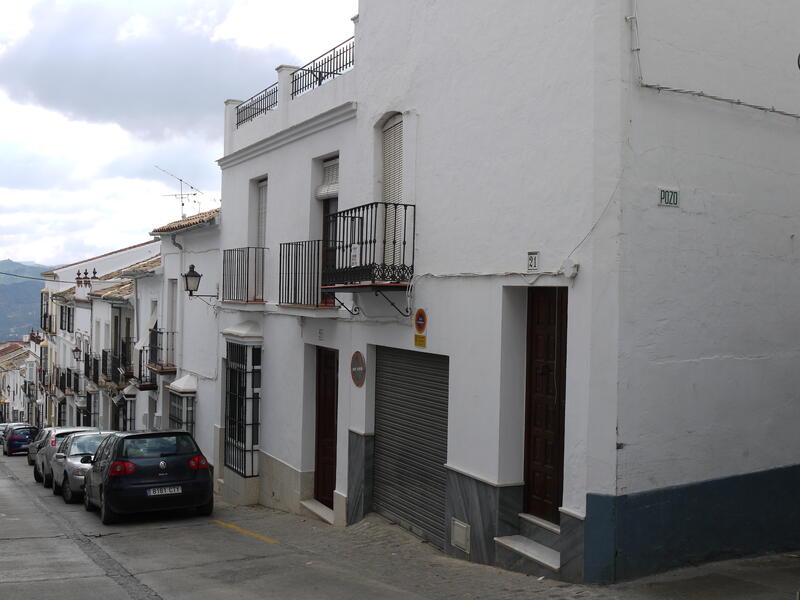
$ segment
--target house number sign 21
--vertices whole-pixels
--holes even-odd
[[[659,206],[672,207],[679,207],[679,193],[677,190],[673,190],[661,189],[660,192]]]

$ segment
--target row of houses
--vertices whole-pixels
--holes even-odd
[[[278,65],[275,82],[246,101],[225,101],[222,207],[158,226],[147,243],[49,271],[42,301],[41,383],[47,390],[46,421],[127,429],[181,428],[191,431],[214,467],[216,489],[226,500],[313,515],[336,526],[349,526],[375,511],[456,557],[575,581],[612,582],[695,561],[800,547],[797,403],[800,326],[797,321],[800,154],[797,58],[781,54],[793,33],[780,25],[800,19],[800,8],[772,2],[770,11],[728,2],[640,4],[611,0],[576,2],[362,2],[353,37],[307,65]]]

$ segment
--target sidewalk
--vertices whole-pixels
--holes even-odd
[[[290,547],[311,561],[318,560],[337,570],[340,576],[352,571],[408,593],[408,597],[439,599],[469,598],[495,600],[530,598],[542,599],[701,600],[795,600],[800,589],[800,553],[728,561],[681,569],[639,580],[611,586],[583,586],[527,576],[451,558],[398,527],[390,524],[377,515],[371,515],[362,522],[347,528],[335,528],[314,519],[282,513],[259,507],[237,507],[221,504],[215,518],[278,541],[282,545]]]

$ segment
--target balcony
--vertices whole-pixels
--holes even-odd
[[[223,250],[223,283],[222,300],[230,302],[255,303],[262,303],[266,300],[264,287],[267,248],[257,247],[247,247],[242,248]]]
[[[358,291],[366,288],[405,289],[413,276],[414,262],[415,206],[407,204],[376,202],[338,212],[326,217],[325,230],[332,233],[322,270],[322,291]]]
[[[279,303],[283,305],[295,305],[309,307],[333,307],[335,303],[333,294],[323,292],[321,288],[323,267],[331,260],[334,246],[321,240],[310,240],[297,242],[281,243],[280,248]]]
[[[111,355],[111,379],[115,384],[120,385],[133,376],[133,370],[131,357],[133,349],[133,344],[130,338],[121,340],[118,352]]]
[[[351,69],[354,64],[354,39],[352,37],[291,73],[289,83],[292,99],[317,87]],[[243,102],[236,107],[236,129],[261,115],[277,108],[279,101],[279,92],[278,83],[274,83],[269,87]]]
[[[139,350],[139,366],[138,375],[136,383],[136,387],[140,390],[152,390],[157,389],[157,380],[156,373],[147,366],[150,362],[150,350],[149,346]]]
[[[150,370],[160,374],[166,374],[176,372],[174,345],[175,343],[175,332],[166,331],[161,329],[151,329],[149,332],[149,341],[146,365]]]

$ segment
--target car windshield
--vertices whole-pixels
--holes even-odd
[[[76,437],[73,441],[70,451],[70,456],[83,455],[93,455],[99,445],[106,436],[104,435],[88,435]]]
[[[32,435],[35,431],[35,429],[31,428],[20,428],[12,430],[12,434],[15,435]]]
[[[174,455],[198,454],[199,450],[192,438],[188,435],[163,435],[148,437],[138,437],[128,438],[124,440],[121,456],[125,458],[155,458]]]

